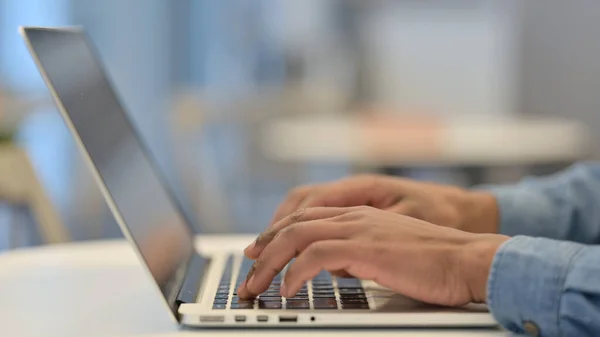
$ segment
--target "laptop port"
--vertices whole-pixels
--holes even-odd
[[[298,319],[297,316],[279,316],[279,322],[284,322],[293,323],[297,322]]]
[[[246,320],[246,316],[244,315],[236,315],[235,317],[235,321],[238,322],[245,322]]]
[[[258,315],[257,317],[257,321],[260,322],[267,322],[269,317],[266,315]]]
[[[200,316],[200,320],[201,322],[220,323],[224,322],[225,319],[224,316]]]

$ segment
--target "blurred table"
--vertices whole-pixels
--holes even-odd
[[[312,329],[294,330],[217,330],[213,329],[195,330],[180,330],[170,318],[163,303],[127,242],[123,240],[56,245],[7,253],[0,256],[0,336],[58,336],[62,337],[77,336],[230,336],[242,334],[250,336],[262,336],[266,335],[313,336],[316,331]],[[421,337],[428,336],[463,337],[506,336],[507,332],[491,329],[444,330],[410,329],[375,329],[368,331],[369,336],[402,336]],[[198,238],[198,246],[202,252],[220,251],[224,248],[234,251],[239,251],[252,240],[255,236],[204,236]],[[330,329],[318,331],[318,335],[338,336],[365,335],[365,330],[341,330]]]
[[[476,170],[493,167],[565,164],[586,158],[588,154],[588,136],[586,127],[579,122],[548,118],[484,118],[462,117],[447,119],[412,117],[307,117],[277,120],[267,125],[264,131],[263,145],[265,153],[274,160],[292,162],[331,163],[348,163],[378,168],[452,167],[463,168],[473,175],[482,173]],[[480,177],[474,177],[472,183],[480,183]]]

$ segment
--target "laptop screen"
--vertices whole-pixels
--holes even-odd
[[[71,131],[79,138],[105,187],[107,200],[122,230],[134,243],[152,275],[169,303],[173,303],[187,262],[194,250],[190,228],[153,161],[126,114],[83,32],[76,30],[25,28],[24,32],[30,44],[32,52],[37,58],[42,71],[46,76],[47,84],[53,91],[64,108],[65,120],[72,125]]]

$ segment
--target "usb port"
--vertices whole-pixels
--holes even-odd
[[[298,319],[297,316],[279,316],[279,322],[293,322],[293,323],[297,322]]]
[[[200,319],[201,322],[208,322],[213,323],[217,322],[220,323],[224,322],[225,319],[224,316],[201,316]]]
[[[244,315],[236,315],[235,317],[235,321],[238,322],[245,322],[246,320],[246,316]]]
[[[266,315],[258,315],[257,317],[257,321],[260,322],[267,322],[269,317]]]

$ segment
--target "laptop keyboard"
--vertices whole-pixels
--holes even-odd
[[[241,300],[237,294],[237,289],[245,279],[248,271],[254,262],[246,258],[242,262],[236,281],[231,287],[233,275],[233,257],[229,256],[213,302],[213,309],[217,310],[228,309],[273,309],[306,310],[312,309],[323,310],[346,310],[369,309],[368,301],[360,280],[349,278],[337,278],[324,271],[302,287],[293,298],[285,298],[280,295],[280,288],[282,280],[282,274],[277,275],[267,290],[253,300]]]

